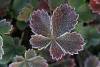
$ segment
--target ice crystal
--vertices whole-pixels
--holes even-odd
[[[74,28],[77,23],[78,15],[77,13],[76,15],[75,9],[70,6],[71,5],[66,4],[62,4],[53,11],[53,15],[51,16],[49,16],[47,12],[44,10],[38,10],[33,12],[31,16],[30,24],[30,28],[31,28],[33,33],[35,33],[35,35],[32,35],[30,41],[30,43],[34,49],[35,48],[42,49],[48,47],[46,46],[50,45],[50,50],[49,48],[50,54],[54,60],[55,59],[58,60],[62,58],[62,56],[66,55],[64,54],[69,54],[73,55],[74,54],[78,54],[78,51],[82,50],[83,48],[84,43],[85,45],[84,40],[80,34],[75,32],[71,32]]]
[[[17,56],[14,58],[14,62],[9,65],[9,67],[48,67],[48,64],[47,64],[45,59],[44,58],[40,56],[36,56],[35,52],[31,49],[29,49],[29,50],[25,52],[25,58],[21,56]]]

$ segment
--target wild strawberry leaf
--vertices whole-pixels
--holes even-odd
[[[25,57],[24,60],[21,61],[16,61],[10,64],[9,67],[48,67],[48,64],[46,63],[46,60],[43,57],[40,56],[36,56],[35,52],[32,49],[30,49],[28,51],[25,52]],[[17,58],[15,56],[16,60],[18,59],[18,57]],[[19,58],[21,58],[21,56],[19,56]],[[33,53],[31,54],[31,53]],[[32,55],[33,54],[33,55]],[[29,55],[29,56],[28,55]],[[23,58],[23,57],[22,57]]]
[[[24,47],[19,45],[20,44],[15,44],[13,39],[12,38],[7,36],[3,36],[4,42],[4,48],[3,46],[4,50],[4,53],[2,61],[1,59],[0,62],[1,64],[5,64],[10,62],[13,58],[14,56],[18,55],[22,55],[24,52],[25,48]]]
[[[6,34],[11,27],[10,24],[11,23],[6,20],[6,19],[2,19],[1,21],[0,19],[0,35],[4,35],[5,32]]]
[[[50,18],[47,12],[43,10],[36,10],[38,11],[34,11],[32,14],[30,22],[30,28],[31,28],[33,33],[38,34],[44,35],[45,36],[49,36],[50,34]]]
[[[18,46],[18,45],[14,46],[15,45],[13,39],[10,37],[5,35],[5,33],[7,33],[10,30],[11,26],[10,26],[10,22],[8,22],[6,19],[4,19],[0,21],[0,34],[2,36],[4,44],[3,44],[4,45],[3,48],[4,48],[4,52],[6,53],[3,55],[3,59],[2,60],[0,60],[0,64],[5,64],[11,61],[14,55],[15,56],[16,54],[20,54],[21,55],[23,52],[24,49],[22,46]],[[16,47],[17,46],[17,47]]]
[[[74,54],[79,53],[77,52],[83,49],[83,47],[84,41],[80,34],[76,33],[71,33],[71,30],[73,30],[77,22],[78,15],[77,15],[75,11],[70,5],[66,4],[63,4],[61,5],[55,9],[52,16],[50,18],[48,15],[46,11],[42,10],[40,10],[34,11],[31,17],[30,24],[30,28],[31,28],[33,33],[35,33],[35,35],[32,35],[31,39],[30,40],[30,44],[32,44],[33,48],[38,48],[40,49],[45,47],[49,45],[50,45],[50,50],[49,50],[52,57],[52,59],[58,60],[62,58],[63,55],[65,55],[65,53]],[[76,42],[77,46],[75,44]],[[43,44],[45,45],[40,45]],[[76,37],[76,41],[75,39]],[[70,42],[69,40],[70,38]],[[57,39],[57,43],[56,41]],[[67,46],[64,46],[65,45]]]
[[[65,51],[67,53],[72,54],[70,55],[77,54],[78,54],[78,51],[83,50],[83,45],[85,44],[83,39],[81,35],[75,32],[71,32],[73,33],[66,33],[59,37],[58,38],[57,42],[58,42]]]
[[[66,32],[70,32],[75,26],[77,22],[78,16],[75,11],[70,5],[66,4],[62,5],[61,5],[55,9],[53,13],[52,20],[53,32],[54,36],[59,36],[65,33]]]
[[[51,57],[52,55],[52,59],[58,60],[62,58],[65,54],[61,46],[56,42],[52,42],[50,43],[51,45],[49,50],[50,52]]]
[[[33,48],[40,48],[38,49],[44,48],[48,45],[46,44],[49,44],[50,41],[49,38],[41,35],[32,35],[30,40],[30,44],[31,44]]]

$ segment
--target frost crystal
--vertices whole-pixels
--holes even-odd
[[[47,64],[45,59],[44,58],[40,56],[36,56],[35,52],[31,49],[29,49],[29,50],[25,52],[25,58],[24,58],[21,56],[17,56],[13,59],[16,61],[12,63],[8,66],[11,67],[48,67],[48,64]]]
[[[34,49],[35,48],[42,49],[48,47],[46,46],[50,45],[50,50],[49,48],[50,54],[54,60],[55,59],[58,60],[62,58],[62,56],[63,56],[68,53],[69,54],[73,55],[74,54],[78,54],[78,51],[82,50],[83,48],[84,43],[85,45],[84,40],[80,34],[75,32],[71,32],[71,29],[72,31],[77,23],[78,16],[73,8],[67,4],[63,4],[61,5],[55,9],[52,16],[49,16],[47,12],[44,10],[38,10],[33,12],[31,16],[30,24],[30,28],[31,28],[33,33],[35,33],[35,35],[32,35],[31,40],[30,38],[30,43]]]

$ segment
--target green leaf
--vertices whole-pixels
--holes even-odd
[[[2,19],[4,20],[0,20],[0,35],[5,35],[3,34],[8,32],[9,29],[10,31],[11,25],[10,27],[10,22],[7,22],[6,19]]]
[[[13,8],[18,11],[25,6],[28,2],[28,0],[14,0],[13,4]]]
[[[24,47],[17,45],[15,45],[14,40],[10,37],[5,35],[4,33],[6,33],[10,30],[11,26],[10,27],[10,22],[7,22],[6,19],[4,19],[0,21],[0,35],[2,36],[3,40],[3,46],[5,54],[3,56],[2,60],[0,60],[0,64],[5,64],[11,61],[14,56],[16,56],[16,54],[21,55],[24,53]]]
[[[83,22],[91,20],[93,17],[93,16],[90,10],[88,4],[84,1],[86,0],[68,0],[69,4],[73,7],[74,7],[77,12],[78,14],[79,12],[79,20],[81,21],[85,21]]]
[[[100,44],[100,34],[96,31],[95,27],[89,27],[91,26],[83,27],[83,22],[80,22],[76,25],[75,30],[81,34],[84,38],[86,43],[85,47],[86,49],[90,47],[91,46],[96,46]]]
[[[15,23],[17,24],[17,25],[20,30],[24,30],[27,25],[28,24],[23,21],[19,21]]]
[[[58,6],[59,6],[65,2],[65,0],[48,0],[49,6],[51,10],[53,10]]]
[[[31,4],[34,8],[38,8],[37,7],[38,0],[14,0],[13,6],[14,10],[20,11],[20,10],[28,4]]]
[[[80,6],[77,11],[79,14],[79,20],[86,21],[91,21],[89,20],[93,19],[93,15],[90,10],[88,6],[88,4],[84,4]]]
[[[7,67],[7,65],[5,64],[0,64],[0,67]]]
[[[73,7],[77,9],[86,2],[83,0],[68,0],[68,3]]]
[[[11,61],[12,61],[13,57],[17,55],[23,55],[24,53],[25,48],[24,47],[17,44],[17,45],[14,44],[14,40],[10,37],[8,37],[4,35],[3,34],[4,40],[4,48],[3,46],[5,54],[3,55],[3,59],[1,60],[0,61],[1,64],[5,64]]]
[[[38,0],[31,0],[31,3],[34,9],[36,9],[38,5]]]

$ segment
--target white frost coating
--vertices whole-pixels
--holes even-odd
[[[2,59],[2,55],[4,55],[4,51],[2,47],[3,47],[3,40],[1,36],[0,37],[0,59]]]

